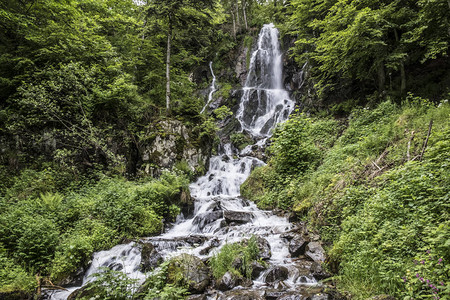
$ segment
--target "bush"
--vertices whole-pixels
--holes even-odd
[[[253,236],[246,242],[226,244],[221,248],[220,252],[212,257],[209,261],[214,277],[218,279],[222,277],[226,272],[230,272],[239,276],[244,276],[250,279],[252,271],[251,263],[255,261],[258,258],[259,250],[256,236]],[[242,261],[241,267],[238,270],[232,263],[238,260]]]

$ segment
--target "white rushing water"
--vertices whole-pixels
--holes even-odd
[[[253,168],[265,164],[258,159],[247,155],[251,152],[251,145],[240,152],[230,144],[220,145],[219,155],[211,157],[208,173],[190,185],[191,195],[195,199],[193,215],[187,218],[179,216],[177,223],[165,233],[157,237],[150,237],[142,240],[152,243],[160,254],[166,259],[184,253],[192,254],[204,259],[218,252],[224,244],[238,241],[255,235],[265,239],[270,246],[269,265],[286,266],[289,270],[289,277],[284,283],[287,288],[294,288],[300,284],[317,284],[313,277],[300,272],[289,253],[287,241],[281,238],[281,234],[291,229],[291,225],[286,218],[277,216],[271,212],[258,209],[255,204],[240,198],[240,186],[248,177]],[[256,50],[252,54],[249,72],[237,116],[242,128],[258,140],[255,146],[263,146],[276,124],[287,119],[294,107],[294,103],[289,97],[288,92],[282,88],[282,55],[279,48],[278,31],[271,23],[263,27],[259,36]],[[93,279],[88,276],[99,271],[99,267],[107,267],[125,272],[131,277],[144,281],[145,275],[140,271],[141,255],[138,245],[133,242],[125,245],[119,245],[109,250],[95,253],[92,263],[83,280],[83,285]],[[66,299],[75,288],[71,288],[68,292],[54,292],[52,299]],[[213,77],[208,102],[203,111],[211,100],[215,89],[215,77],[210,63],[211,73]],[[264,286],[264,273],[253,282],[255,288]],[[196,238],[196,243],[190,242],[188,238]],[[242,222],[236,221],[236,216],[242,219]]]
[[[215,93],[216,89],[216,79],[212,66],[212,60],[209,64],[211,74],[213,78],[212,81],[210,88],[210,91],[208,95],[208,99],[206,104],[205,105],[202,109],[200,113],[203,113],[207,107],[211,102],[213,98],[213,94]]]
[[[258,39],[257,48],[252,54],[250,62],[249,71],[246,81],[239,109],[236,116],[241,124],[243,130],[247,131],[254,136],[260,136],[265,137],[270,136],[271,132],[275,125],[286,120],[294,108],[294,103],[290,98],[288,92],[283,87],[283,83],[282,68],[283,70],[282,58],[278,38],[278,31],[273,24],[267,24],[262,28]]]

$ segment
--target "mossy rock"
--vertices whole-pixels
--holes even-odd
[[[196,293],[201,293],[206,290],[211,280],[211,273],[209,267],[205,265],[203,261],[199,258],[195,256],[187,254],[182,254],[174,258],[170,262],[168,268],[168,273],[167,277],[169,283],[185,285],[188,287],[189,292]]]

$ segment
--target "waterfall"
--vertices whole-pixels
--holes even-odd
[[[283,88],[282,79],[282,52],[281,54],[278,38],[278,31],[273,24],[268,24],[263,27],[258,37],[257,48],[252,54],[250,62],[249,71],[244,87],[244,91],[236,117],[239,121],[243,130],[247,131],[254,136],[266,137],[270,136],[270,132],[277,124],[286,120],[294,108],[294,102],[290,100],[288,92]]]
[[[183,253],[189,253],[205,259],[216,253],[226,243],[237,242],[254,235],[266,240],[271,252],[268,262],[270,266],[281,266],[289,269],[289,276],[283,283],[286,289],[294,290],[303,285],[317,285],[315,279],[304,272],[305,265],[290,257],[288,242],[281,236],[293,227],[285,217],[276,216],[273,212],[260,210],[255,204],[240,198],[240,186],[248,177],[253,168],[265,164],[259,159],[249,156],[245,148],[241,153],[230,144],[219,145],[218,155],[211,158],[208,173],[190,185],[191,195],[195,199],[193,216],[187,217],[179,216],[177,223],[163,235],[142,239],[153,244],[161,256],[167,259]],[[279,48],[278,32],[272,23],[263,27],[259,35],[256,50],[252,53],[249,71],[236,117],[244,130],[257,139],[256,146],[262,146],[270,135],[273,128],[279,123],[287,119],[294,107],[294,103],[282,86],[282,55]],[[96,253],[87,274],[93,274],[101,266],[122,269],[129,277],[143,280],[144,275],[139,268],[141,255],[135,242],[124,245],[119,245],[109,250]],[[252,289],[267,288],[264,272],[260,277],[253,281]],[[215,77],[210,63],[211,73],[213,78],[207,103],[202,111],[207,107],[215,90]],[[55,292],[51,299],[66,299],[73,289],[68,292]],[[234,214],[244,219],[237,222],[230,221]],[[90,279],[86,275],[82,284],[86,284]],[[190,237],[195,237],[195,242],[189,242]]]
[[[208,95],[208,99],[206,104],[205,105],[202,109],[200,113],[203,113],[209,104],[211,103],[213,95],[216,90],[216,78],[213,71],[212,64],[212,60],[209,64],[211,74],[213,78],[212,81],[210,88],[210,91]]]

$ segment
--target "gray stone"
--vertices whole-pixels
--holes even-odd
[[[168,269],[168,279],[169,283],[175,283],[180,279],[178,278],[183,278],[188,287],[189,292],[194,293],[201,293],[205,291],[209,284],[211,279],[210,270],[201,259],[195,256],[187,254],[182,254],[174,258],[170,261]]]
[[[266,267],[262,264],[256,261],[255,261],[251,263],[252,273],[252,278],[255,279],[259,277],[264,270],[266,270]]]
[[[324,249],[322,247],[319,242],[311,242],[306,246],[306,250],[305,255],[317,263],[321,264],[322,263],[324,262],[326,258]]]
[[[222,291],[225,291],[233,289],[234,287],[238,285],[239,279],[237,276],[229,272],[227,272],[217,281],[216,286],[216,288]]]
[[[271,249],[270,245],[267,240],[261,237],[258,237],[257,242],[259,251],[258,258],[265,260],[267,260],[271,258]]]
[[[300,235],[295,235],[293,239],[290,241],[289,246],[289,251],[291,255],[291,257],[298,257],[299,255],[303,255],[305,254],[305,250],[308,243],[306,239],[305,239]]]
[[[287,268],[283,266],[275,266],[271,268],[270,268],[268,272],[266,273],[265,278],[265,282],[268,283],[274,283],[278,281],[286,280],[288,278],[289,272]]]
[[[253,218],[254,217],[253,213],[240,211],[224,211],[223,215],[225,219],[228,224],[232,223],[243,224],[250,222]]]
[[[141,261],[140,265],[142,272],[147,272],[152,270],[160,265],[163,261],[163,260],[162,256],[158,253],[153,244],[147,242],[143,242],[142,244],[141,257]]]
[[[197,225],[200,230],[203,230],[205,226],[214,222],[217,220],[222,219],[224,214],[222,211],[207,211],[207,212],[199,214],[193,219],[193,225]]]

